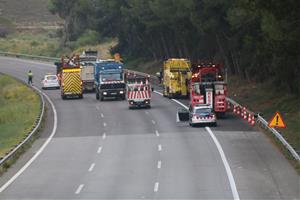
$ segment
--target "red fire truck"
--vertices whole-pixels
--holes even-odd
[[[129,108],[140,107],[145,107],[150,108],[151,106],[150,102],[151,100],[151,86],[149,81],[149,77],[138,76],[138,75],[128,73],[126,77],[127,85],[127,99],[129,104]]]
[[[190,81],[190,105],[195,106],[193,105],[200,104],[206,104],[210,106],[219,117],[223,117],[225,114],[227,108],[226,107],[227,85],[224,79],[224,67],[220,64],[214,65],[216,64],[200,64],[192,66],[192,77]]]

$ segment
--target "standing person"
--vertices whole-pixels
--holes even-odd
[[[33,74],[30,69],[28,73],[27,72],[28,78],[28,84],[32,85],[33,81],[32,82],[33,76]]]

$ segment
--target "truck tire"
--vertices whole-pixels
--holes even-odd
[[[79,99],[83,99],[83,94],[80,94],[79,97]]]
[[[66,96],[62,94],[61,96],[64,101],[66,98]]]

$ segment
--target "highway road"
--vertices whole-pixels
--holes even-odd
[[[0,178],[0,199],[175,199],[300,199],[299,176],[290,164],[266,136],[240,119],[231,114],[225,119],[219,120],[217,127],[209,128],[201,127],[193,128],[183,123],[176,123],[176,109],[181,105],[164,97],[157,93],[153,93],[152,109],[143,109],[129,110],[126,101],[97,101],[94,94],[85,94],[83,100],[62,100],[59,90],[48,90],[44,93],[51,98],[57,113],[57,130],[53,129],[54,119],[55,114],[49,105],[46,127],[41,138],[36,141],[34,145],[5,175]],[[34,74],[34,83],[36,87],[41,88],[40,79],[48,72],[56,73],[53,65],[42,62],[0,57],[0,71],[26,81],[26,73],[30,68]],[[35,154],[50,135],[53,130],[55,134],[51,141],[28,167],[8,185],[2,187]],[[188,101],[180,100],[185,106]]]

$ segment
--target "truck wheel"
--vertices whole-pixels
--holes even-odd
[[[96,99],[99,100],[99,93],[96,92]]]
[[[66,96],[62,94],[61,96],[64,101],[66,98]]]
[[[80,94],[79,97],[79,99],[82,99],[83,98],[83,94]]]

